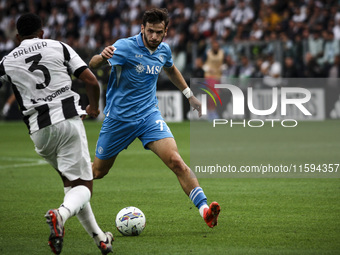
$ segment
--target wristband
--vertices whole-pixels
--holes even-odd
[[[188,87],[182,91],[183,95],[188,99],[193,96],[193,94],[190,88]]]

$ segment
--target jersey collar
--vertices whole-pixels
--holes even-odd
[[[26,39],[22,41],[21,40],[20,46],[25,46],[23,45],[29,44],[33,41],[34,43],[34,41],[38,41],[42,39],[39,38],[33,38],[29,39]]]
[[[145,46],[143,42],[142,35],[141,31],[136,37],[138,46],[141,48],[145,48]]]

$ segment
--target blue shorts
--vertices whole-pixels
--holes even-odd
[[[174,138],[169,128],[162,117],[159,111],[157,111],[150,114],[150,115],[143,119],[135,121],[127,122],[117,120],[107,117],[104,120],[99,136],[96,148],[96,157],[103,160],[108,159],[119,154],[122,150],[127,148],[136,138],[139,138],[143,145],[145,149],[149,149],[146,146],[148,143],[159,140],[165,138]]]

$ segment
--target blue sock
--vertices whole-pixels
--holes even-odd
[[[190,192],[189,197],[197,208],[199,209],[202,205],[206,205],[207,203],[207,198],[204,193],[202,188],[200,187],[196,187]]]

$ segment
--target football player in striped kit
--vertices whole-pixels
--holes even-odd
[[[113,238],[110,232],[103,233],[96,221],[90,205],[90,199],[92,192],[93,178],[91,162],[88,148],[87,139],[82,119],[87,114],[92,117],[97,117],[99,113],[98,105],[99,97],[99,85],[96,78],[76,52],[67,44],[57,41],[43,38],[42,23],[40,17],[34,14],[29,13],[21,16],[17,21],[18,39],[21,44],[0,61],[0,83],[9,82],[12,87],[29,132],[31,138],[35,145],[35,151],[54,167],[60,175],[64,184],[65,199],[59,208],[48,210],[45,216],[50,229],[49,244],[54,254],[60,254],[62,249],[65,222],[71,217],[76,215],[81,223],[103,254],[107,254],[112,251],[112,244]],[[69,73],[71,73],[85,83],[89,104],[84,112],[79,105],[79,95],[71,90],[72,82]]]

